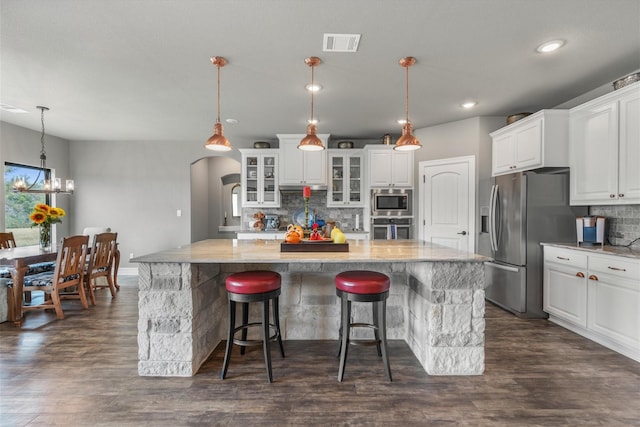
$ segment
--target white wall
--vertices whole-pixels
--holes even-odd
[[[73,225],[75,231],[81,231],[84,226],[106,225],[117,231],[120,250],[122,255],[121,266],[125,268],[138,266],[128,262],[129,255],[138,256],[191,243],[192,239],[191,226],[191,166],[193,162],[213,154],[204,148],[201,140],[195,143],[140,141],[73,141],[71,146],[73,173],[76,178],[76,193],[73,197],[72,208],[76,213]],[[181,216],[177,217],[177,210],[181,210]]]

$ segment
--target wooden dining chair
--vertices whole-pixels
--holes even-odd
[[[116,290],[113,279],[112,273],[112,269],[117,248],[117,233],[104,232],[94,235],[93,244],[89,256],[89,263],[85,274],[84,281],[92,305],[96,305],[95,293],[95,289],[100,288],[109,288],[112,297],[116,297]]]
[[[43,291],[51,297],[45,298],[42,304],[35,305],[31,304],[22,306],[22,311],[55,309],[56,314],[58,319],[64,319],[64,315],[61,302],[64,299],[80,299],[83,309],[88,309],[87,298],[83,287],[87,252],[88,254],[88,236],[72,236],[63,239],[58,253],[54,272],[44,272],[24,277],[23,292]]]
[[[0,232],[0,249],[6,249],[15,248],[16,244],[13,233],[11,232]]]

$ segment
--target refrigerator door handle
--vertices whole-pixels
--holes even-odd
[[[498,250],[497,240],[496,217],[497,201],[497,197],[498,185],[492,185],[490,200],[489,213],[489,233],[491,248],[494,252]]]
[[[492,262],[484,262],[484,265],[491,267],[516,273],[519,272],[519,269],[515,267],[512,267],[494,263]]]

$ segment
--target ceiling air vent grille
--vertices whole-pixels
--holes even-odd
[[[323,41],[323,51],[328,52],[355,52],[357,51],[361,35],[359,34],[324,34]]]

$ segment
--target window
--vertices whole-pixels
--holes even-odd
[[[31,221],[28,219],[36,203],[42,203],[51,204],[50,195],[26,193],[14,193],[12,190],[13,184],[17,177],[23,178],[28,186],[33,185],[33,189],[43,189],[45,180],[50,179],[51,172],[48,168],[44,171],[40,168],[12,163],[5,162],[5,230],[13,232],[17,246],[38,245],[38,231],[37,227],[31,227]]]

